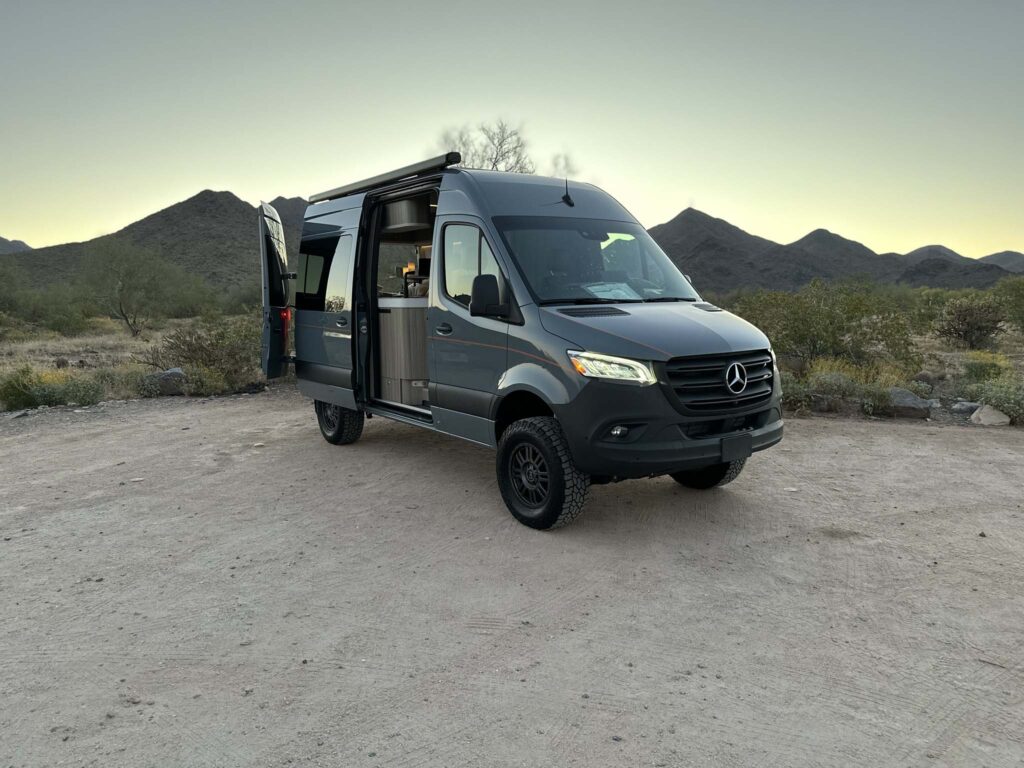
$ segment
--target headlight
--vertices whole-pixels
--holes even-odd
[[[656,382],[655,376],[649,364],[634,360],[588,352],[568,350],[568,354],[570,361],[577,372],[584,376],[641,385],[649,385]]]

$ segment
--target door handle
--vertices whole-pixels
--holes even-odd
[[[453,330],[452,326],[448,323],[442,323],[435,328],[435,330],[438,334],[446,336],[451,334]]]
[[[347,327],[348,325],[348,319],[344,318],[339,318],[341,319],[336,320],[336,325],[339,327]]]

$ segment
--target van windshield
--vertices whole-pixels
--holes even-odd
[[[657,301],[697,301],[698,295],[677,268],[641,226],[625,222],[561,217],[495,217],[494,221],[511,255],[539,304],[573,304]]]

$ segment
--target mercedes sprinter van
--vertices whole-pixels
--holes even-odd
[[[591,185],[529,175],[461,169],[458,153],[449,154],[311,197],[297,257],[288,257],[280,216],[264,203],[259,214],[263,285],[262,365],[267,378],[281,377],[292,365],[301,392],[313,399],[322,437],[336,445],[356,442],[367,417],[384,417],[495,448],[498,484],[508,509],[523,524],[543,530],[570,523],[581,511],[590,485],[666,474],[684,486],[705,490],[734,480],[751,454],[779,443],[783,432],[779,378],[769,340],[751,324],[704,301],[633,216],[611,196]]]

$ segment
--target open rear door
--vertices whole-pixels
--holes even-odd
[[[264,374],[269,378],[281,377],[287,371],[289,326],[291,317],[290,298],[290,281],[294,275],[289,273],[283,227],[277,211],[267,203],[261,203],[259,211],[259,226],[261,250],[263,315],[261,364]]]

